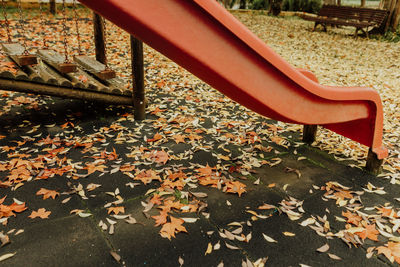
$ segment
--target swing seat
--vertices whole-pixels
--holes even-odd
[[[23,66],[25,66],[37,64],[37,58],[35,55],[25,54],[24,55],[25,49],[21,44],[17,43],[3,43],[2,46],[3,51],[17,64],[22,67]]]
[[[105,102],[110,104],[133,105],[133,93],[132,89],[126,86],[124,81],[116,77],[105,81],[101,81],[95,77],[90,73],[82,68],[78,67],[75,72],[67,73],[61,73],[47,62],[38,57],[38,64],[30,66],[20,66],[15,64],[13,68],[0,68],[0,90],[24,92],[34,94],[56,96],[64,98],[71,98],[84,100]],[[10,62],[13,60],[9,57],[5,57],[1,62]]]
[[[65,74],[70,73],[76,72],[77,70],[77,65],[73,63],[67,63],[66,64],[65,59],[62,55],[55,51],[54,50],[42,49],[37,52],[38,56],[44,61],[51,66],[61,73]]]
[[[101,80],[107,80],[112,79],[116,77],[116,73],[113,70],[106,68],[106,66],[100,62],[91,57],[83,55],[79,55],[74,57],[74,61],[84,69],[96,77]]]

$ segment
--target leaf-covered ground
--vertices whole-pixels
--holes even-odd
[[[64,260],[44,253],[49,249],[36,244],[48,245],[72,262],[80,260],[88,265],[109,265],[118,263],[129,266],[145,265],[195,265],[200,262],[205,265],[224,266],[303,265],[349,264],[356,259],[357,263],[382,265],[400,262],[400,215],[397,194],[400,181],[399,128],[399,47],[395,44],[352,37],[353,29],[330,29],[327,33],[311,32],[312,24],[295,18],[275,18],[251,13],[235,15],[246,25],[292,65],[314,71],[322,84],[371,86],[380,92],[385,108],[385,142],[391,153],[384,165],[384,172],[378,179],[358,169],[364,164],[367,148],[321,128],[314,149],[300,143],[301,126],[282,123],[263,118],[228,99],[149,47],[145,46],[146,92],[149,102],[146,121],[135,121],[129,107],[113,107],[2,91],[0,117],[0,221],[2,225],[0,259],[17,266],[24,262],[38,262],[62,265]],[[107,23],[109,63],[129,85],[131,78],[129,36],[121,30]],[[43,37],[53,49],[63,50],[60,21],[48,15],[43,21],[34,15],[26,28],[27,47],[41,47]],[[93,55],[91,14],[80,9],[82,46],[89,55]],[[70,27],[69,50],[71,54],[77,53],[77,41],[73,33],[73,21],[67,21]],[[0,61],[0,69],[13,69],[12,65]],[[14,40],[20,38],[12,20]],[[2,41],[6,32],[2,27]]]

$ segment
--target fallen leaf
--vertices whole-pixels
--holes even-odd
[[[165,238],[167,238],[171,241],[171,237],[175,237],[175,234],[179,232],[187,232],[186,228],[182,225],[184,222],[183,220],[179,218],[175,218],[171,216],[170,217],[171,222],[165,223],[161,229],[160,231],[160,235]]]
[[[228,244],[230,243],[225,242],[226,247],[230,249],[235,250],[240,249],[238,247]]]
[[[37,217],[39,217],[43,219],[48,218],[48,217],[51,213],[51,211],[46,211],[46,209],[45,208],[42,208],[38,209],[38,211],[32,211],[31,215],[27,216],[33,219]]]
[[[0,262],[12,257],[17,253],[15,252],[13,253],[8,253],[1,256],[0,257]]]
[[[10,243],[10,240],[8,235],[4,234],[2,233],[4,232],[0,232],[0,237],[1,247],[3,247],[5,245]]]
[[[264,238],[267,242],[274,243],[279,243],[277,241],[267,235],[263,233],[264,234],[262,234]]]
[[[340,257],[334,254],[328,253],[328,256],[333,259],[336,260],[342,260]]]
[[[289,232],[284,232],[282,233],[286,236],[290,236],[291,237],[295,236],[295,233]]]
[[[319,252],[324,253],[328,251],[329,250],[329,246],[330,245],[326,244],[316,250]]]
[[[268,204],[264,204],[260,206],[259,205],[258,209],[265,210],[271,209],[275,209],[276,207],[276,206]]]
[[[211,243],[212,242],[209,242],[206,250],[204,255],[211,254],[213,247]]]
[[[184,263],[184,261],[182,257],[180,257],[179,256],[178,261],[181,267]]]
[[[121,213],[125,213],[125,210],[123,206],[118,206],[114,207],[109,207],[107,210],[109,211],[107,212],[108,214],[112,213],[117,214]]]
[[[367,238],[368,238],[374,241],[378,241],[378,237],[379,231],[375,229],[375,224],[370,224],[372,225],[366,225],[363,231],[354,233],[364,240]]]
[[[111,256],[119,263],[121,259],[121,256],[114,251],[110,251]]]
[[[43,188],[40,189],[40,190],[36,192],[36,195],[43,195],[43,199],[46,199],[52,197],[50,198],[54,199],[59,195],[61,194],[54,190],[50,190]]]

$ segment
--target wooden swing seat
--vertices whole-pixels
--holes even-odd
[[[43,59],[41,60],[43,60],[61,73],[65,74],[68,73],[72,73],[77,71],[77,65],[73,63],[65,63],[65,59],[64,56],[53,50],[47,49],[42,49],[38,51],[37,55]]]
[[[26,66],[30,65],[37,64],[37,57],[34,55],[27,54],[29,55],[24,54],[25,50],[25,49],[21,44],[17,43],[3,43],[2,46],[4,52],[15,62],[20,66]]]
[[[39,57],[36,64],[23,66],[16,64],[12,68],[0,69],[0,90],[16,91],[37,94],[49,95],[54,96],[104,102],[112,104],[133,105],[133,91],[125,87],[124,82],[118,78],[113,78],[103,79],[98,76],[94,77],[89,71],[74,64],[74,72],[69,72],[73,67],[59,69],[60,65],[58,59],[64,60],[61,54],[51,50],[40,50],[38,53]],[[7,62],[15,61],[13,57],[9,55],[4,60]]]
[[[74,61],[84,69],[89,72],[93,75],[102,80],[106,80],[111,79],[116,77],[116,75],[115,71],[106,68],[106,65],[105,65],[93,58],[88,56],[83,55],[79,55],[79,56],[74,57]]]

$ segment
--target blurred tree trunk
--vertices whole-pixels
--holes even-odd
[[[242,9],[246,9],[246,0],[240,0],[240,7],[238,8]]]
[[[389,9],[389,8],[391,1],[392,0],[381,0],[379,6],[380,9]]]
[[[400,0],[397,0],[393,13],[391,20],[391,28],[394,30],[392,31],[396,31],[397,27],[399,26],[400,18]]]
[[[361,0],[361,7],[365,7],[366,3],[366,0]]]
[[[390,0],[390,4],[388,6],[389,13],[385,26],[384,30],[385,32],[390,29],[394,31],[396,31],[399,21],[400,4],[400,0]]]
[[[55,15],[56,13],[56,0],[51,0],[49,1],[50,9],[49,7],[51,14]]]
[[[336,0],[324,0],[323,3],[323,4],[328,5],[336,5],[337,4]]]

